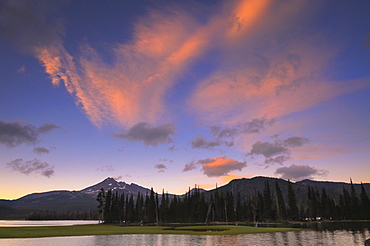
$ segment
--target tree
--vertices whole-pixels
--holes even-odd
[[[355,190],[354,186],[352,182],[352,179],[350,179],[351,187],[351,209],[352,211],[351,216],[352,218],[350,219],[360,219],[360,206],[359,199]]]
[[[279,186],[278,181],[276,181],[275,184],[276,195],[277,205],[277,220],[282,221],[280,220],[285,220],[287,215],[286,214],[286,208],[285,203],[281,190]]]
[[[102,187],[98,193],[96,200],[98,201],[98,207],[97,205],[99,216],[99,223],[104,220],[103,213],[104,209],[103,211],[105,204],[105,192],[103,188]]]
[[[289,179],[288,182],[288,208],[289,206],[288,213],[288,218],[292,220],[298,220],[299,218],[299,214],[296,197],[295,193],[292,186],[292,184]]]
[[[361,200],[361,204],[362,218],[365,219],[369,220],[370,218],[370,201],[365,189],[363,185],[363,183],[361,183],[361,192],[360,196]]]
[[[272,201],[271,193],[269,183],[267,180],[265,183],[263,201],[264,206],[263,213],[263,218],[268,221],[270,220],[274,220],[274,215],[275,213],[274,208],[274,204]]]

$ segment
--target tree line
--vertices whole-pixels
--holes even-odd
[[[98,211],[95,211],[91,210],[83,212],[79,211],[65,211],[61,212],[52,210],[46,210],[44,211],[35,211],[30,214],[26,219],[27,220],[98,220],[99,216]]]
[[[213,193],[207,195],[196,187],[182,197],[176,195],[171,197],[163,192],[160,196],[151,189],[149,194],[138,194],[135,200],[133,194],[120,194],[111,190],[105,191],[101,189],[97,195],[99,219],[105,223],[136,224],[134,223],[149,224],[182,223],[203,223],[222,222],[226,223],[243,222],[260,222],[314,220],[349,220],[370,219],[370,200],[363,185],[361,183],[361,193],[357,194],[352,183],[350,192],[343,187],[343,192],[337,200],[329,197],[324,187],[321,191],[312,187],[308,186],[307,200],[298,201],[291,182],[287,183],[288,194],[286,201],[276,180],[273,193],[267,180],[263,190],[241,198],[240,193],[226,192],[219,192],[217,188]]]

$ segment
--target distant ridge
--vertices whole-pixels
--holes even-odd
[[[122,181],[117,181],[113,178],[109,177],[104,180],[96,184],[83,189],[79,191],[60,190],[29,194],[18,199],[12,200],[0,200],[0,219],[23,219],[28,216],[31,212],[38,210],[52,210],[60,212],[69,211],[82,211],[96,210],[97,204],[96,197],[100,189],[116,191],[120,194],[123,193],[136,197],[139,192],[143,195],[149,194],[151,190],[134,183],[128,184]],[[231,181],[227,184],[208,191],[201,189],[197,190],[203,192],[206,198],[216,192],[233,192],[235,195],[239,193],[241,197],[247,197],[258,192],[263,192],[265,183],[268,182],[271,188],[272,193],[274,193],[276,181],[278,183],[285,198],[287,195],[287,187],[288,181],[277,178],[257,176],[258,177],[237,179]],[[315,181],[306,179],[292,184],[299,200],[303,200],[307,199],[307,191],[309,186],[321,192],[324,187],[330,198],[338,199],[339,195],[342,194],[344,188],[350,191],[350,183],[325,181]],[[365,190],[370,196],[370,183],[363,183]],[[353,184],[357,194],[360,194],[361,188],[360,184]],[[192,188],[189,193],[195,192],[195,188]],[[175,195],[169,194],[170,199]],[[178,197],[183,197],[186,193]]]

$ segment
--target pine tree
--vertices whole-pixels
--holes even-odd
[[[299,214],[296,197],[295,193],[292,186],[292,184],[288,179],[288,208],[289,206],[288,213],[288,218],[295,221],[299,219]]]
[[[352,182],[352,179],[350,179],[351,187],[351,200],[352,218],[350,219],[360,219],[360,206],[359,199],[355,190],[354,186]]]
[[[330,204],[325,188],[323,188],[321,198],[321,216],[326,219],[329,219],[330,215]]]
[[[343,187],[343,199],[344,203],[343,210],[343,217],[345,220],[348,219],[352,219],[352,210],[351,201],[351,197],[348,191]]]
[[[285,203],[281,190],[279,186],[278,181],[276,181],[275,184],[276,195],[277,205],[277,220],[282,221],[280,220],[285,220],[287,216],[286,213],[286,207]]]
[[[263,203],[264,204],[263,215],[264,220],[268,220],[267,221],[275,219],[274,218],[274,209],[271,194],[269,183],[267,180],[265,183],[263,199],[264,200]]]
[[[362,182],[361,183],[361,192],[360,196],[361,198],[361,203],[362,219],[370,220],[370,201],[365,189]]]
[[[98,207],[97,205],[99,216],[99,223],[104,220],[103,214],[104,210],[105,202],[105,192],[103,188],[101,188],[98,194],[96,199],[98,202]]]
[[[112,191],[110,190],[108,190],[106,195],[104,209],[104,223],[105,223],[109,224],[112,223],[112,218],[111,207]]]

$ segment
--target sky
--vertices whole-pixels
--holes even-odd
[[[186,1],[144,0],[140,1],[96,0],[64,1],[0,0],[0,199],[15,199],[30,193],[54,190],[79,190],[111,177],[127,183],[135,183],[159,192],[182,194],[195,185],[209,190],[235,179],[262,176],[275,177],[295,181],[306,179],[329,181],[364,183],[370,182],[370,16],[370,2],[365,0],[354,1],[248,0],[192,0]]]

